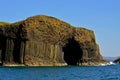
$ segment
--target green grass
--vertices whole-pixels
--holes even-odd
[[[0,22],[0,25],[7,25],[11,23],[8,22]]]

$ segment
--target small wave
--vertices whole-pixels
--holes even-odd
[[[109,64],[111,65],[116,64],[114,62],[110,61]]]
[[[115,63],[111,61],[105,64],[99,64],[102,66],[114,65],[115,65]]]

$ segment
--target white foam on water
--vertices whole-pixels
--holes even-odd
[[[100,64],[100,66],[106,66],[111,65],[115,65],[115,63],[111,61],[105,64]]]
[[[116,64],[114,62],[110,61],[109,64],[111,65]]]

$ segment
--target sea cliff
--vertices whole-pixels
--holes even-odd
[[[94,65],[99,64],[103,62],[103,59],[100,53],[98,44],[96,42],[94,32],[91,30],[79,27],[75,27],[71,25],[56,18],[48,16],[42,15],[36,15],[38,16],[33,16],[28,18],[25,20],[10,24],[6,23],[0,24],[0,61],[1,65],[5,65],[10,64],[10,65],[15,64],[31,66],[48,66],[67,65]]]

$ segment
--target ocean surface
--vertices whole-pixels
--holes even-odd
[[[71,66],[55,67],[0,67],[0,80],[120,80],[120,65],[118,64],[114,65],[100,66]]]

